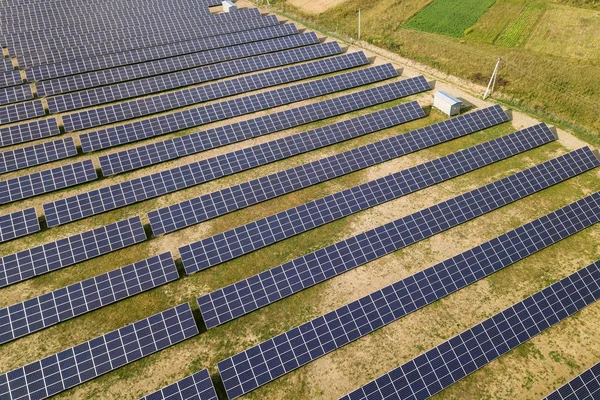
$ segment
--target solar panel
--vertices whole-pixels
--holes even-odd
[[[60,130],[56,121],[53,117],[52,119],[39,120],[27,123],[23,123],[4,128],[0,128],[0,147],[8,146],[40,139],[53,136],[60,134]]]
[[[22,67],[49,64],[70,60],[74,60],[84,58],[136,49],[145,48],[176,42],[205,37],[216,36],[235,32],[280,25],[277,17],[273,15],[257,18],[237,21],[235,24],[221,24],[206,26],[204,28],[204,32],[198,32],[193,35],[183,35],[176,39],[172,39],[157,37],[145,37],[141,38],[133,37],[110,42],[96,43],[84,46],[59,49],[51,52],[40,52],[17,56],[18,64]]]
[[[225,323],[260,308],[364,264],[470,220],[600,165],[599,161],[590,149],[586,147],[530,168],[461,195],[321,249],[213,292],[199,299],[203,311],[215,318],[209,322],[205,321],[207,327]],[[191,269],[185,268],[187,273],[194,272],[193,263]],[[181,254],[186,268],[185,261],[187,254]]]
[[[210,65],[194,69],[156,76],[140,80],[121,83],[53,97],[47,99],[50,112],[54,113],[61,112],[127,99],[214,80],[242,74],[325,57],[341,53],[341,49],[336,41],[327,43],[248,58],[226,62],[221,64]],[[305,38],[297,41],[309,42]],[[60,79],[74,79],[74,76]],[[45,83],[54,81],[41,81]]]
[[[195,162],[165,171],[158,172],[153,174],[127,181],[104,188],[59,200],[52,203],[44,204],[45,213],[48,226],[55,226],[128,205],[154,197],[200,184],[214,178],[210,173],[204,174],[202,169],[206,164],[202,162]],[[397,117],[397,121],[413,119],[423,115],[419,115],[413,110]],[[407,96],[415,87],[407,85]],[[418,106],[414,103],[413,107]]]
[[[179,249],[187,271],[196,271],[203,270],[312,229],[366,209],[398,198],[531,149],[557,139],[544,123],[523,130],[395,173],[297,206],[187,245]]]
[[[426,399],[479,369],[530,339],[596,301],[600,298],[600,262],[597,261],[504,310],[445,342],[349,394],[341,400],[414,399]]]
[[[4,105],[23,101],[33,99],[33,95],[31,85],[27,84],[17,86],[13,86],[0,89],[0,105]]]
[[[248,31],[236,32],[224,35],[197,39],[148,48],[134,50],[53,64],[37,66],[26,70],[27,79],[32,81],[55,78],[70,75],[143,62],[170,57],[231,46],[290,35],[297,34],[298,30],[294,24],[282,24]]]
[[[298,107],[240,122],[182,136],[99,157],[101,168],[104,175],[108,176],[200,152],[209,149],[261,136],[293,127],[357,110],[407,96],[405,80],[386,85],[304,106]],[[225,170],[232,170],[229,160],[234,160],[241,165],[251,161],[247,160],[255,150],[269,155],[269,160],[275,156],[271,147],[288,146],[301,146],[306,135],[295,134],[287,138],[252,147],[252,150],[247,149],[213,158],[214,162],[224,166]],[[329,130],[345,127],[345,124],[352,125],[352,121],[362,122],[366,117],[312,130],[324,133],[315,139],[311,137],[309,145],[319,146],[319,141],[332,135]],[[393,109],[379,113],[383,116],[391,113],[392,118],[373,121],[373,126],[390,123],[395,115]],[[345,128],[355,132],[362,126]],[[291,149],[285,156],[289,157],[293,154]],[[398,106],[399,111],[405,106]],[[289,140],[294,144],[286,144]],[[380,114],[374,113],[373,118]],[[322,138],[326,133],[330,134]]]
[[[154,234],[170,232],[255,204],[365,168],[441,143],[505,122],[509,119],[500,106],[495,106],[490,108],[472,113],[364,146],[279,172],[218,191],[152,211],[148,214]]]
[[[142,398],[139,400],[218,400],[215,389],[207,369],[204,369],[175,383]]]
[[[0,216],[0,242],[5,242],[20,237],[36,232],[40,231],[40,227],[35,208],[27,208],[29,209],[22,210],[5,215]]]
[[[0,345],[84,314],[175,280],[179,277],[176,266],[170,253],[167,252],[59,289],[25,301],[0,309]]]
[[[211,104],[166,115],[149,118],[144,120],[81,135],[82,148],[84,152],[93,151],[198,126],[209,123],[313,98],[349,89],[395,77],[397,73],[389,63],[381,66],[372,67],[285,87]],[[79,129],[83,126],[93,124],[93,112],[86,115],[78,115],[78,120],[62,118],[66,127],[69,122],[69,128]],[[344,69],[353,62],[346,63],[347,59],[343,59],[339,67]],[[308,75],[321,74],[321,72],[308,70],[304,73]],[[338,68],[336,60],[328,66],[334,70]]]
[[[600,221],[600,191],[473,248],[343,306],[265,341],[219,363],[219,370],[230,399],[248,392],[376,330],[521,260]]]
[[[38,117],[44,116],[45,112],[43,104],[41,100],[34,100],[26,102],[14,104],[2,107],[0,107],[0,125],[6,124]]]
[[[316,51],[323,46],[266,55],[265,54],[320,43],[314,32],[310,32],[236,46],[185,55],[97,71],[38,82],[36,86],[40,96],[48,96],[139,79],[161,74],[172,73],[163,77],[139,81],[135,84],[131,83],[112,86],[115,90],[119,90],[124,97],[128,92],[144,94],[152,93],[221,78],[295,62],[296,57],[303,54],[298,60],[305,61],[310,53],[314,57],[321,54]],[[102,93],[108,101],[112,100],[106,89],[85,92],[94,97],[94,93]],[[86,106],[93,103],[88,99],[81,102]],[[171,72],[191,69],[195,69],[174,74]],[[341,52],[338,44],[337,51],[333,54]],[[51,107],[51,112],[58,112]]]
[[[126,102],[109,105],[91,110],[85,110],[63,117],[66,131],[71,131],[98,126],[175,109],[251,91],[275,86],[361,66],[366,65],[370,62],[362,52],[358,52],[286,67],[208,84]],[[179,121],[184,114],[176,113],[172,124]],[[164,130],[173,129],[163,122],[159,127]],[[122,130],[127,129],[129,125],[116,128]],[[239,107],[238,103],[232,102],[233,106]]]
[[[558,389],[542,400],[591,400],[598,399],[600,395],[600,363],[598,363]]]
[[[0,57],[0,71],[12,71],[14,67],[13,66],[12,61],[10,58]]]
[[[33,400],[49,397],[161,350],[198,334],[198,330],[188,303],[180,305],[149,317],[35,362],[0,375],[0,398]]]
[[[0,258],[0,287],[6,286],[59,269],[145,241],[146,236],[140,217],[134,217],[85,232],[6,256]]]
[[[19,148],[11,151],[0,152],[0,174],[26,168],[33,166],[71,157],[77,155],[77,150],[73,138],[67,138],[26,147]]]
[[[0,204],[5,204],[26,198],[36,196],[97,179],[97,175],[92,160],[85,160],[85,161],[54,168],[6,180],[0,181]]]
[[[9,71],[1,73],[0,74],[0,87],[6,87],[20,84],[23,82],[20,71],[16,70],[12,70],[14,71]]]

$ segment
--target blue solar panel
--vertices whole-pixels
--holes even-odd
[[[23,82],[22,79],[20,71],[16,70],[12,71],[9,71],[1,73],[0,74],[0,87],[6,87],[15,85],[19,85]]]
[[[400,98],[406,96],[406,80],[404,80],[331,99],[294,108],[289,108],[275,113],[174,138],[99,157],[101,168],[104,175],[108,176],[204,151],[213,148],[253,138],[354,111]],[[344,129],[344,124],[351,124],[351,121],[364,121],[363,118],[349,120],[339,125],[335,124],[328,128],[319,128],[310,132],[322,132],[318,139],[311,138],[311,145],[325,144],[331,133],[324,129]],[[291,147],[300,146],[304,141],[304,135],[293,135],[289,138],[271,142],[260,146],[253,146],[253,149],[264,149],[269,154],[274,152],[269,148],[288,141],[299,141]],[[229,163],[229,158],[239,159],[240,168],[251,154],[254,150],[241,150],[234,155],[230,154],[213,158],[218,164]],[[375,121],[382,126],[395,119]],[[347,127],[346,129],[357,131],[358,127]],[[394,111],[381,112],[382,116]],[[402,105],[398,107],[399,111],[403,109]],[[274,155],[266,158],[271,159]]]
[[[28,84],[17,86],[13,86],[0,89],[0,105],[4,105],[23,101],[33,99],[33,93],[30,85]]]
[[[196,271],[203,270],[333,221],[447,180],[517,154],[556,140],[554,133],[543,123],[523,130],[398,172],[297,206],[187,245],[179,249],[187,271]]]
[[[364,264],[470,220],[600,165],[600,162],[588,147],[572,152],[430,207],[321,249],[206,295],[198,301],[204,305],[203,311],[214,317],[212,321],[206,321],[207,327],[224,323],[234,319]],[[185,264],[186,254],[181,254]],[[189,272],[194,272],[193,264]]]
[[[368,64],[368,60],[363,53],[359,52],[287,67],[240,77],[182,90],[102,107],[91,110],[86,110],[64,116],[65,130],[70,131],[93,127],[157,113],[255,90],[262,89],[348,69]],[[161,119],[154,120],[153,124],[141,125],[141,129],[160,129],[165,133],[178,128],[178,124],[185,123],[180,119],[187,114],[183,113],[175,113],[173,121]],[[108,131],[113,135],[126,134],[130,129],[131,123]],[[237,108],[241,107],[235,102],[224,103]],[[135,130],[139,129],[140,124],[135,124]],[[206,109],[212,110],[214,106]]]
[[[446,388],[561,321],[567,318],[600,298],[600,261],[597,261],[508,308],[371,382],[342,398],[341,400],[426,399]]]
[[[5,215],[0,216],[0,242],[4,242],[33,233],[40,231],[40,227],[35,208],[27,208],[29,209],[22,210]]]
[[[544,400],[595,400],[600,398],[600,363],[598,363],[558,389],[543,399]]]
[[[67,138],[16,149],[10,151],[0,152],[0,174],[39,165],[58,160],[63,159],[77,155],[77,150],[73,138]]]
[[[153,211],[148,214],[154,234],[170,232],[191,225],[313,185],[383,162],[499,124],[509,119],[500,106],[495,106],[400,135],[305,164],[234,186]]]
[[[27,79],[31,81],[54,78],[98,70],[177,56],[196,52],[205,51],[290,35],[297,34],[298,30],[294,24],[283,24],[278,26],[272,26],[248,31],[236,32],[224,35],[197,39],[148,48],[138,49],[129,51],[46,65],[37,66],[26,70]],[[0,74],[0,83],[3,80]]]
[[[12,71],[14,67],[10,58],[6,58],[2,56],[1,58],[0,56],[0,71]]]
[[[180,305],[131,324],[43,359],[0,375],[0,399],[24,399],[31,400],[49,397],[168,347],[198,334],[198,330],[188,303]]]
[[[299,52],[284,52],[277,55],[254,57],[265,54],[320,43],[315,33],[311,32],[230,47],[223,48],[205,52],[201,52],[97,71],[38,82],[36,86],[39,96],[48,96],[138,79],[204,66],[204,68],[169,75],[149,81],[140,81],[136,84],[118,85],[111,87],[125,94],[131,92],[133,97],[135,93],[145,89],[141,95],[221,78],[295,62],[293,55]],[[87,92],[92,98],[101,94],[111,101],[106,89]],[[87,106],[95,103],[79,94],[82,106]],[[65,111],[50,106],[50,112]],[[75,103],[75,95],[66,97]],[[209,67],[205,66],[216,63],[222,63]],[[253,57],[245,60],[236,60],[247,57]],[[305,61],[303,57],[298,61]],[[164,81],[168,77],[169,82]]]
[[[128,82],[52,97],[47,99],[50,112],[54,113],[67,111],[136,97],[178,88],[242,74],[325,57],[341,53],[341,49],[335,41],[306,47],[221,63]],[[305,36],[299,42],[309,43],[313,38]],[[59,79],[74,80],[74,76]],[[54,81],[41,81],[50,83]]]
[[[390,64],[383,65],[345,73],[321,79],[250,95],[162,116],[154,117],[131,123],[86,134],[80,136],[84,152],[89,152],[155,136],[173,132],[209,123],[266,109],[341,91],[395,77],[397,73]],[[71,114],[69,118],[63,117],[66,131],[76,130],[102,123],[97,121],[97,113],[90,111],[86,113]],[[314,65],[332,72],[363,64],[363,55],[356,58],[344,56],[326,60]],[[304,72],[302,77],[319,76],[322,70],[314,70],[309,66],[300,68]]]
[[[87,260],[146,240],[146,236],[140,217],[134,217],[85,232],[6,256],[0,257],[0,287],[6,286]]]
[[[209,374],[208,370],[204,369],[175,383],[142,398],[139,400],[218,400],[216,392]]]
[[[14,104],[2,107],[0,107],[0,125],[29,119],[44,116],[45,112],[43,104],[41,100],[35,100],[26,102]]]
[[[167,252],[56,290],[28,300],[0,309],[0,344],[8,342],[92,311],[178,279],[179,275],[171,254]]]
[[[5,204],[26,198],[36,196],[97,179],[97,175],[92,160],[86,160],[84,161],[67,165],[6,180],[0,182],[0,204]]]
[[[53,117],[52,119],[41,120],[9,126],[11,127],[0,128],[0,147],[3,147],[35,140],[53,136],[60,134],[60,130],[56,121]]]
[[[207,178],[212,179],[210,174],[204,175],[202,169],[206,164],[200,162],[195,162],[168,170],[116,184],[107,187],[63,199],[43,205],[48,226],[55,226],[128,205],[206,182]],[[407,83],[405,90],[406,95],[422,91],[425,87],[420,88],[412,81]],[[417,117],[414,112],[399,116],[399,120],[413,119]]]
[[[219,369],[230,399],[246,393],[376,330],[523,259],[600,221],[600,191],[453,257],[321,316],[292,329],[219,363]]]

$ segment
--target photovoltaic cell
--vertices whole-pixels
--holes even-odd
[[[48,106],[51,113],[61,112],[122,100],[201,83],[242,74],[325,57],[341,53],[341,49],[336,41],[301,48],[236,60],[168,74],[107,86],[82,91],[48,98]],[[75,77],[68,77],[60,79],[72,79]]]
[[[64,117],[65,129],[69,131],[92,127],[148,115],[234,95],[254,90],[262,89],[360,66],[370,63],[362,52],[358,52],[286,67],[208,84],[197,87],[188,88],[177,91],[110,105],[99,108],[77,112]],[[160,125],[143,126],[147,129],[152,128],[172,129],[164,122]],[[177,123],[184,114],[178,113],[173,115]],[[118,128],[117,132],[121,132],[130,126],[129,124]],[[226,103],[237,107],[236,102]]]
[[[319,43],[319,40],[314,32],[297,34],[274,39],[190,54],[92,72],[42,81],[36,84],[39,96],[48,96],[122,82],[204,66],[209,64],[222,63],[211,67],[205,67],[194,74],[190,71],[166,75],[171,82],[160,85],[164,80],[157,78],[151,81],[139,81],[134,87],[133,84],[116,86],[122,92],[134,92],[142,90],[146,82],[149,89],[155,92],[175,87],[179,87],[220,78],[226,76],[232,76],[254,70],[270,68],[269,60],[274,57],[263,57],[259,59],[235,60],[243,58]],[[293,59],[293,55],[284,53],[279,56],[287,61]],[[106,91],[97,91],[88,93],[101,93],[107,97]],[[88,100],[82,103],[86,105],[92,101]],[[280,65],[284,61],[280,61],[274,65]]]
[[[340,400],[426,399],[479,369],[530,339],[596,301],[600,298],[600,260],[557,282],[445,342],[349,394]]]
[[[35,208],[27,208],[29,209],[22,210],[6,215],[0,216],[0,242],[4,242],[36,232],[40,231],[40,227]]]
[[[266,341],[219,363],[219,369],[230,399],[246,393],[380,328],[521,260],[600,221],[600,191],[482,244],[348,304]]]
[[[167,252],[56,290],[28,300],[0,309],[0,344],[8,342],[113,303],[178,279],[179,275],[171,254]]]
[[[542,400],[594,400],[599,398],[600,394],[600,363],[598,363],[575,378]]]
[[[53,136],[60,134],[60,130],[56,121],[54,118],[50,119],[41,120],[9,126],[11,127],[0,128],[0,147],[8,146],[40,139]]]
[[[0,287],[6,286],[87,260],[146,240],[146,236],[140,217],[134,217],[129,219],[121,221],[42,245],[0,258]]]
[[[50,203],[43,205],[48,226],[55,226],[128,205],[154,197],[200,184],[215,177],[208,170],[206,174],[201,170],[207,166],[204,162],[196,162],[131,180]],[[406,95],[425,90],[408,81],[405,90]],[[414,111],[403,115],[398,119],[413,119],[417,117]]]
[[[13,86],[0,89],[0,105],[4,105],[23,101],[33,99],[33,95],[31,85],[27,84],[17,86]]]
[[[41,100],[35,100],[31,101],[0,107],[0,125],[29,119],[44,116],[45,112],[43,104]]]
[[[321,249],[211,293],[199,299],[199,303],[203,304],[205,312],[215,317],[211,323],[207,322],[207,327],[224,323],[234,319],[338,275],[451,228],[598,166],[600,163],[592,151],[586,147],[551,160],[399,219]],[[181,254],[185,264],[186,255]]]
[[[198,330],[188,303],[185,303],[101,336],[35,362],[0,375],[0,398],[30,400],[47,398],[125,365],[161,350],[198,334]]]
[[[281,88],[195,108],[131,123],[90,133],[82,134],[80,137],[84,153],[93,151],[181,130],[217,121],[317,97],[357,87],[395,77],[397,73],[390,64],[383,65],[350,72],[321,79]],[[82,125],[80,120],[75,123],[75,129]],[[345,69],[348,64],[342,61],[341,67]],[[67,120],[63,118],[66,127]]]
[[[217,147],[253,138],[354,111],[400,98],[406,96],[405,81],[400,81],[307,105],[294,108],[288,108],[282,111],[255,118],[194,133],[99,157],[101,168],[104,175],[108,176],[159,163]],[[285,146],[289,146],[288,141],[294,141],[293,146],[300,146],[304,141],[303,136],[291,135],[294,139],[290,138],[285,140]],[[223,157],[228,158],[224,161],[229,163],[229,158],[248,158],[248,154],[237,152],[238,156],[229,155],[213,159],[221,164]],[[375,122],[381,126],[395,119],[393,116]],[[277,141],[270,144],[266,144],[260,148],[270,152],[269,147],[281,142]],[[323,128],[319,128],[313,131],[328,132]],[[311,145],[318,145],[319,140],[309,139],[314,141]],[[392,111],[381,112],[386,116]],[[355,130],[359,127],[347,127]],[[327,129],[334,129],[335,125]],[[259,149],[259,145],[252,148]],[[242,163],[242,159],[235,162]],[[346,124],[352,124],[349,120]]]
[[[290,35],[297,34],[298,30],[294,24],[282,24],[248,31],[236,32],[224,35],[197,39],[148,48],[139,49],[76,60],[53,64],[37,66],[26,70],[28,80],[33,81],[60,77],[109,68],[138,63],[220,48]]]
[[[500,106],[495,106],[400,135],[282,171],[231,187],[153,211],[148,214],[154,234],[170,232],[255,204],[365,168],[441,143],[505,122],[509,119]]]
[[[77,150],[73,138],[67,138],[26,147],[16,149],[10,151],[0,152],[0,174],[17,170],[58,160],[63,159],[77,155]]]
[[[13,68],[12,62],[10,58],[0,57],[0,71],[12,71],[14,67]]]
[[[5,204],[26,198],[36,196],[97,179],[97,175],[92,160],[86,160],[84,161],[67,165],[6,180],[0,182],[0,204]]]
[[[203,270],[333,221],[425,188],[550,142],[557,139],[544,123],[535,126],[398,172],[324,197],[278,213],[187,245],[180,248],[180,253],[193,256],[193,260],[186,264],[189,270]]]
[[[207,369],[204,369],[175,383],[142,398],[139,400],[218,400],[215,389]]]
[[[0,87],[6,87],[15,85],[19,85],[23,82],[22,80],[20,71],[16,70],[12,70],[14,71],[9,71],[0,73]]]

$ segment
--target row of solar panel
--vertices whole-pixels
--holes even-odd
[[[20,102],[34,98],[31,85],[27,84],[22,84],[24,85],[8,87],[0,89],[0,106],[8,104]]]
[[[598,398],[600,394],[600,363],[598,363],[558,389],[542,400],[594,400]]]
[[[321,44],[251,57],[162,75],[90,89],[48,98],[48,106],[51,113],[63,112],[128,99],[206,82],[247,73],[316,59],[341,53],[342,51],[337,41]],[[306,45],[319,42],[314,34],[307,34],[300,37],[283,38],[282,49]],[[221,87],[234,84],[227,81],[221,83]],[[68,77],[71,82],[75,84],[76,79]],[[45,83],[50,81],[42,81],[41,86]],[[269,82],[264,83],[268,85],[273,85]]]
[[[63,35],[60,30],[48,30],[19,33],[5,35],[2,39],[4,43],[8,48],[11,55],[18,55],[51,50],[89,45],[96,43],[121,41],[127,38],[137,38],[141,40],[154,36],[158,38],[163,38],[171,42],[193,38],[196,34],[205,32],[210,27],[218,24],[229,25],[248,19],[260,18],[260,12],[255,7],[234,13],[211,14],[207,15],[203,13],[195,15],[193,11],[188,11],[192,14],[188,19],[178,18],[170,19],[163,15],[155,21],[146,25],[138,25],[123,27],[116,25],[114,29],[102,30],[95,32],[76,34],[71,36]]]
[[[12,60],[9,58],[0,57],[0,71],[9,71],[13,70],[13,67]]]
[[[236,398],[375,330],[522,259],[587,227],[600,221],[600,192],[588,197],[411,276],[286,332],[219,363],[219,370],[229,398]],[[305,272],[302,279],[298,279],[298,271],[280,267],[268,282],[254,278],[241,293],[228,288],[224,291],[218,291],[219,297],[205,296],[198,299],[202,312],[210,308],[215,314],[227,315],[226,320],[242,315],[237,310],[251,303],[252,297],[260,307],[269,304],[268,294],[281,298],[307,282],[323,281],[345,268],[339,265],[340,259],[352,260],[352,253],[345,253],[340,247],[340,254],[329,263],[323,262],[327,258],[323,253],[312,260],[314,265],[321,263],[321,268],[313,269],[314,274]],[[518,179],[522,185],[512,186],[513,177],[528,173],[524,171],[500,181],[513,188],[495,196],[472,198],[479,208],[479,212],[467,211],[458,203],[446,216],[454,215],[459,217],[443,226],[447,228],[456,225],[542,189],[556,181],[544,182],[539,172],[545,170],[542,165],[533,168],[539,171],[531,175],[532,180],[526,183],[522,178]],[[391,242],[405,240],[394,235],[388,236],[380,229],[380,237],[369,242],[364,235],[356,244],[354,252],[363,250],[368,256],[361,256],[361,263],[373,258],[372,251],[379,257],[397,248]],[[568,171],[581,171],[578,165],[579,157],[569,160],[563,158],[562,166]],[[273,284],[288,273],[290,281],[286,288]],[[574,173],[563,171],[558,164],[559,180],[569,179]],[[255,287],[266,284],[263,294],[256,297]],[[424,399],[430,396],[412,397],[404,391],[401,399],[414,398]],[[412,228],[409,234],[422,235],[420,228]],[[370,399],[384,399],[369,391]],[[423,211],[414,215],[423,218]],[[544,164],[555,164],[556,159]],[[590,167],[598,166],[597,160]],[[415,218],[414,223],[421,221]]]
[[[22,84],[23,82],[21,75],[21,72],[17,70],[11,70],[13,71],[1,72],[0,73],[0,87],[6,87],[18,85]]]

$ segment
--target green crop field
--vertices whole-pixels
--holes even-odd
[[[518,17],[514,21],[498,39],[496,43],[504,46],[513,47],[520,46],[524,44],[539,21],[542,17],[546,9],[546,4],[534,1],[528,1],[524,6]]]
[[[472,26],[497,0],[464,0],[460,1],[450,0],[436,0],[426,7],[407,22],[405,26],[410,29],[414,29],[422,31],[457,37],[462,37],[466,29]]]

